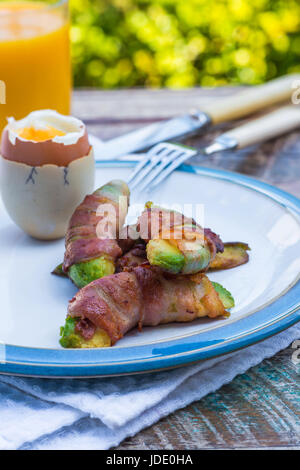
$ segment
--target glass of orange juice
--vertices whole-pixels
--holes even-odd
[[[54,2],[50,0],[28,1],[23,0],[15,1],[0,0],[0,134],[7,121],[7,117],[12,116],[17,119],[24,117],[31,111],[48,108],[53,109],[63,114],[70,114],[71,80],[68,4],[68,0],[62,0]]]

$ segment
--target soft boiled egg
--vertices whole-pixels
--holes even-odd
[[[87,131],[83,122],[71,116],[64,116],[52,110],[41,110],[32,112],[26,117],[20,120],[9,118],[8,123],[3,132],[1,141],[0,176],[0,186],[3,202],[9,214],[16,224],[31,236],[41,239],[54,239],[64,236],[69,219],[77,206],[87,194],[93,192],[94,182],[94,161],[93,150],[89,143]]]

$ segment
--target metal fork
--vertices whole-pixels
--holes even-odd
[[[140,191],[148,191],[153,190],[159,185],[178,167],[192,157],[196,155],[201,155],[208,156],[220,151],[239,149],[267,140],[273,137],[281,135],[300,126],[300,107],[295,105],[289,105],[251,121],[219,136],[214,140],[212,144],[199,150],[179,144],[164,142],[158,144],[151,148],[137,165],[129,177],[127,182],[131,189],[137,189]]]
[[[190,158],[198,153],[197,150],[177,144],[172,144],[167,142],[163,142],[156,145],[149,150],[141,161],[137,165],[131,174],[127,182],[132,190],[139,185],[139,190],[144,190],[148,187],[156,186],[163,178],[167,177],[166,171],[169,171],[169,175],[173,170],[173,164],[175,169],[179,164],[179,159],[183,161]]]

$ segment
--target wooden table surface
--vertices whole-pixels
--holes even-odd
[[[300,394],[299,381],[300,365],[295,365],[292,361],[292,354],[294,350],[290,347],[239,376],[228,385],[181,410],[170,415],[156,424],[121,443],[118,449],[182,449],[281,448],[300,448],[300,413],[299,400]],[[109,91],[75,91],[73,102],[73,113],[85,121],[90,131],[104,140],[121,134],[152,122],[187,112],[213,100],[217,103],[219,97],[239,92],[239,88],[224,87],[216,89],[152,90],[141,89]],[[238,151],[217,154],[209,158],[192,158],[191,163],[200,163],[204,166],[229,170],[250,175],[279,187],[300,197],[300,132],[294,132],[264,144]],[[191,138],[185,142],[199,148],[212,140],[215,135],[232,127],[234,123],[226,123],[200,136]]]

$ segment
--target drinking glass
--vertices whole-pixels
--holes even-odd
[[[41,109],[53,109],[63,114],[70,114],[71,78],[69,29],[68,0],[53,1],[49,0],[33,1],[0,1],[0,134],[7,121],[7,117],[12,116],[17,119],[23,118],[31,111]]]

